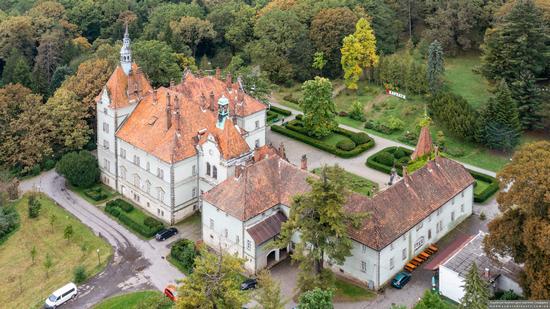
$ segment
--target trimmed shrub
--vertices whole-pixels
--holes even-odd
[[[138,233],[147,238],[149,238],[153,237],[156,233],[162,229],[162,226],[155,228],[151,228],[147,226],[146,226],[142,223],[135,222],[133,219],[128,216],[123,212],[121,212],[118,217],[118,219],[128,227]]]
[[[393,167],[395,160],[393,155],[387,152],[382,152],[376,157],[376,161],[387,166]]]
[[[407,156],[404,151],[403,149],[399,148],[397,148],[393,154],[396,159],[400,159],[405,157]]]
[[[84,191],[84,194],[88,197],[95,201],[100,201],[106,199],[108,196],[102,189],[101,187],[98,187]]]
[[[134,210],[134,206],[131,204],[121,199],[117,199],[116,202],[117,202],[117,206],[124,211],[128,213]]]
[[[158,228],[159,226],[162,227],[163,225],[163,223],[151,217],[148,217],[144,219],[144,225],[145,225],[151,228]]]
[[[181,267],[185,273],[189,274],[193,272],[194,264],[195,259],[198,253],[192,240],[185,239],[181,239],[174,244],[171,248],[170,256],[176,260]]]
[[[296,120],[302,120],[303,119],[303,115],[301,114],[297,114],[295,117]]]
[[[359,132],[361,133],[355,133],[348,137],[356,144],[359,145],[367,143],[372,140],[371,139],[370,136],[365,133]]]
[[[74,282],[78,284],[79,283],[81,283],[85,281],[87,276],[86,275],[86,271],[84,266],[82,265],[78,265],[74,270]]]
[[[367,120],[365,124],[365,128],[370,129],[386,134],[391,134],[394,130],[391,129],[387,126],[378,122],[378,121],[371,120]]]
[[[497,179],[493,177],[480,173],[470,170],[468,170],[471,175],[475,179],[489,183],[490,185],[481,192],[477,193],[476,195],[474,191],[474,201],[477,203],[482,203],[486,201],[494,194],[499,190],[499,183]]]
[[[269,109],[270,111],[286,116],[291,116],[292,114],[293,113],[289,110],[288,110],[271,105]],[[290,102],[292,102],[291,100]]]
[[[356,145],[352,140],[348,139],[346,139],[339,141],[336,145],[336,147],[340,149],[345,151],[349,151],[353,150],[356,146]]]
[[[276,113],[269,110],[268,109],[267,114],[266,120],[269,124],[270,123],[278,121],[279,114]]]

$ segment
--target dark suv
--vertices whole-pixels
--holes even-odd
[[[244,290],[255,289],[257,285],[257,280],[255,279],[246,279],[241,285],[241,290]]]
[[[160,231],[156,234],[155,239],[158,241],[162,241],[167,239],[177,234],[178,232],[178,230],[176,228],[172,227],[170,228],[164,229]]]

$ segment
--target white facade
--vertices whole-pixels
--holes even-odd
[[[331,267],[333,271],[341,275],[349,277],[374,289],[379,288],[390,281],[394,275],[401,271],[405,264],[425,249],[429,245],[436,242],[472,214],[473,198],[473,184],[464,190],[427,217],[418,224],[396,239],[389,245],[379,251],[353,240],[352,254],[340,265],[332,264],[327,259],[327,266]],[[289,216],[289,207],[282,205],[274,207],[259,215],[244,222],[226,213],[205,201],[202,207],[202,226],[204,243],[215,249],[220,248],[225,251],[246,259],[245,269],[253,274],[267,265],[267,256],[275,250],[267,250],[264,245],[256,244],[245,230],[279,210]],[[236,236],[245,241],[236,243]],[[211,222],[214,222],[214,229],[211,229]],[[278,260],[279,250],[275,254]],[[248,241],[252,243],[247,247]],[[299,235],[294,235],[295,240]]]

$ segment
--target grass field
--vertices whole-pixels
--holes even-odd
[[[372,181],[360,176],[350,172],[345,171],[344,178],[344,183],[349,184],[349,189],[353,191],[367,196],[371,196],[378,191],[378,184]],[[317,168],[312,171],[316,174],[319,174],[321,170],[320,168]]]
[[[367,300],[374,298],[377,295],[374,292],[364,288],[356,285],[342,278],[336,277],[335,280],[335,289],[334,302],[355,302]]]
[[[477,179],[476,180],[475,179],[476,183],[474,190],[474,194],[481,194],[487,187],[491,184],[484,181]]]
[[[27,197],[22,198],[16,206],[21,218],[21,226],[0,248],[0,301],[2,308],[38,308],[42,306],[46,297],[56,289],[73,280],[73,271],[78,265],[83,265],[88,276],[93,276],[105,267],[112,254],[112,247],[102,239],[94,235],[92,231],[74,217],[45,196],[39,198],[42,206],[38,219],[29,219],[27,208]],[[73,228],[74,234],[70,241],[64,240],[64,228],[70,224]],[[47,253],[51,256],[53,264],[46,277],[46,270],[44,263]],[[33,266],[30,252],[34,246],[37,252],[35,262]],[[49,220],[53,214],[55,218],[53,230]],[[97,249],[99,249],[101,262],[98,266]]]
[[[480,66],[480,62],[479,55],[472,55],[464,56],[446,59],[445,76],[450,91],[456,94],[463,96],[473,107],[478,108],[486,103],[490,95],[489,90],[489,83],[482,75],[474,72],[475,68]]]
[[[165,296],[158,291],[140,291],[116,296],[109,298],[94,306],[93,309],[133,309],[138,308],[138,305],[151,298],[156,298],[163,299]],[[161,308],[165,309],[175,307],[167,302],[168,305]]]

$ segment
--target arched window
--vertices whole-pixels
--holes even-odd
[[[147,180],[145,184],[146,188],[146,192],[149,193],[150,193],[150,190],[151,184],[149,180]]]
[[[206,173],[209,177],[211,174],[211,167],[210,163],[207,162],[206,165]]]
[[[159,201],[164,202],[164,197],[165,193],[162,189],[162,188],[159,187],[158,190],[157,194],[157,198]]]
[[[126,168],[123,166],[120,167],[121,173],[121,178],[124,180],[126,180]]]
[[[216,179],[217,179],[217,167],[215,166],[213,166],[213,170],[212,177]]]
[[[139,175],[135,174],[134,175],[134,185],[138,188],[142,187],[141,186],[141,181]]]

